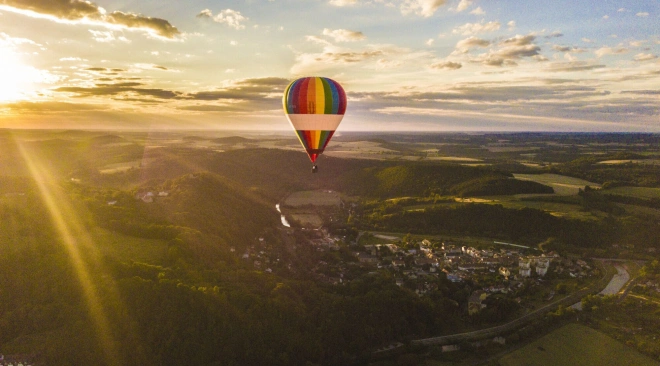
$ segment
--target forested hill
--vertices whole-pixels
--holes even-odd
[[[218,175],[209,173],[196,173],[183,176],[166,182],[162,185],[162,190],[169,192],[168,196],[157,200],[151,208],[154,215],[161,215],[166,219],[176,225],[191,228],[217,239],[216,245],[234,246],[241,248],[254,241],[267,230],[279,225],[279,219],[275,207],[263,201],[244,187]]]
[[[207,168],[211,171],[250,187],[254,187],[268,196],[280,197],[288,192],[305,189],[332,189],[351,195],[386,198],[401,196],[426,196],[432,194],[457,194],[462,193],[480,195],[514,194],[525,193],[552,193],[552,188],[530,182],[522,182],[512,179],[512,174],[485,167],[471,167],[447,163],[398,162],[334,158],[322,156],[319,160],[319,172],[315,174],[310,173],[311,165],[305,153],[272,149],[243,149],[218,154],[208,161]]]

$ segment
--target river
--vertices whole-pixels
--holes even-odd
[[[280,209],[280,205],[279,203],[275,206],[280,215],[281,215],[281,219],[282,225],[286,227],[290,227],[290,225],[287,220],[285,216],[282,213]]]
[[[612,278],[606,287],[598,294],[607,295],[613,295],[618,293],[630,279],[630,275],[622,265],[616,264],[614,266],[618,272]],[[581,301],[571,306],[573,308],[578,310],[582,310]]]

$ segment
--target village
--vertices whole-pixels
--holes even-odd
[[[282,269],[302,272],[319,282],[334,285],[343,285],[365,276],[387,274],[399,286],[413,291],[420,296],[424,296],[438,289],[438,282],[448,281],[459,286],[468,284],[471,291],[466,310],[469,315],[477,314],[487,306],[482,302],[491,295],[498,294],[509,297],[531,310],[552,300],[556,294],[564,295],[577,289],[578,285],[599,277],[601,273],[597,267],[580,258],[565,258],[554,252],[542,253],[537,250],[520,246],[513,247],[494,244],[488,248],[481,249],[459,243],[432,239],[413,240],[406,242],[397,237],[380,236],[382,240],[392,242],[387,244],[360,244],[356,241],[347,241],[345,237],[329,233],[327,229],[283,228],[286,238],[296,238],[295,244],[290,244],[289,252],[306,253],[316,258],[307,262],[309,268],[301,268],[282,258],[282,253],[276,254],[264,238],[259,238],[257,242],[240,255],[242,260],[252,265],[254,269],[269,273]],[[373,235],[365,232],[361,235]]]

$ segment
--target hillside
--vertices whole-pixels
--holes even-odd
[[[504,178],[496,176],[487,176],[478,179],[470,180],[452,187],[451,193],[462,197],[473,196],[487,196],[502,195],[525,194],[550,194],[554,193],[554,188],[532,181],[526,181],[509,178]]]
[[[214,174],[208,173],[195,173],[165,182],[161,188],[169,192],[169,196],[158,199],[150,208],[153,215],[160,216],[178,226],[191,228],[217,240],[216,246],[224,246],[225,251],[230,245],[239,248],[245,248],[248,244],[253,243],[266,232],[279,225],[279,217],[274,207],[269,205],[242,186]]]

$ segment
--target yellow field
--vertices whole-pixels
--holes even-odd
[[[614,188],[603,190],[603,193],[642,198],[650,199],[653,198],[660,198],[660,188],[634,187],[618,187]]]
[[[573,195],[577,194],[579,189],[588,185],[594,188],[601,188],[600,184],[595,183],[580,179],[556,174],[514,174],[515,179],[526,180],[537,182],[552,187],[557,195]]]
[[[566,365],[595,366],[609,365],[626,366],[656,366],[660,364],[635,350],[591,328],[576,324],[569,324],[537,340],[518,350],[503,357],[498,363],[502,366],[543,366]]]

